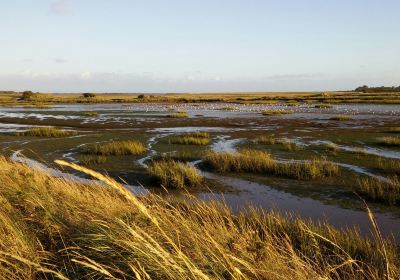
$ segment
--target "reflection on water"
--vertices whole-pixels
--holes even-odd
[[[233,193],[218,194],[212,193],[202,193],[198,194],[198,198],[205,200],[218,200],[223,201],[235,211],[251,205],[259,208],[276,210],[282,213],[287,212],[292,212],[297,213],[300,217],[308,219],[309,218],[315,221],[326,221],[338,228],[349,228],[357,226],[364,235],[370,236],[372,231],[372,225],[368,217],[367,212],[340,208],[333,205],[327,205],[310,198],[303,198],[281,191],[272,188],[268,186],[236,178],[221,176],[206,172],[202,172],[205,177],[216,181],[224,185],[233,187],[241,192],[237,194]],[[381,231],[384,236],[389,237],[393,235],[398,243],[400,240],[400,220],[391,214],[374,213]]]

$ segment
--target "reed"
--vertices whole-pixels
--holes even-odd
[[[189,188],[198,187],[204,182],[202,177],[195,168],[187,163],[184,163],[172,160],[161,160],[159,161],[153,161],[149,167],[148,171],[151,175],[157,179],[162,186],[166,188],[181,189]]]
[[[79,162],[84,165],[96,165],[103,164],[107,162],[107,158],[106,156],[98,155],[83,155],[79,157]]]
[[[359,193],[363,195],[372,200],[383,201],[389,204],[395,205],[400,203],[400,181],[398,176],[391,176],[393,177],[388,177],[384,180],[377,178],[371,177],[358,179],[355,188]]]
[[[294,111],[284,110],[267,110],[269,111],[264,111],[263,110],[262,115],[266,116],[279,115],[292,114],[293,112]]]
[[[25,136],[44,137],[65,137],[77,135],[77,132],[73,131],[65,131],[57,128],[49,127],[33,127],[35,128],[30,128],[29,130],[21,132],[17,132],[18,137],[19,136]]]
[[[376,139],[376,143],[380,145],[389,146],[391,146],[400,147],[400,137],[396,137],[389,136],[385,137],[380,137]]]
[[[136,140],[128,140],[124,141],[113,141],[108,143],[96,144],[88,145],[83,147],[82,152],[87,154],[107,156],[111,155],[115,156],[128,155],[139,155],[145,153],[146,149],[144,145],[140,142]]]
[[[179,111],[174,113],[168,114],[165,116],[168,118],[187,118],[189,117],[188,112],[184,111]]]
[[[347,115],[336,115],[338,116],[331,117],[330,120],[339,121],[348,121],[354,119],[351,116]]]
[[[319,178],[335,176],[339,173],[339,167],[335,164],[324,159],[315,159],[310,161],[300,162],[291,161],[287,162],[281,162],[274,160],[271,154],[262,151],[245,149],[236,154],[209,152],[205,155],[205,163],[217,172],[221,173],[236,172],[268,174],[303,180],[310,180]]]
[[[326,224],[317,225],[299,218],[250,208],[237,214],[221,203],[205,203],[193,198],[188,202],[176,199],[163,198],[152,194],[141,198],[136,197],[115,181],[101,174],[79,166],[60,161],[58,163],[89,175],[104,182],[106,186],[95,183],[86,185],[70,182],[0,158],[0,203],[0,274],[3,279],[219,279],[357,279],[399,279],[399,255],[391,241],[380,238],[376,240],[362,238],[357,230],[338,231]],[[374,216],[369,212],[372,222]]]
[[[88,112],[83,112],[83,115],[86,116],[98,116],[98,113],[94,111],[86,111]]]
[[[205,132],[195,132],[197,133],[192,133],[184,135],[173,137],[168,141],[173,144],[193,145],[207,145],[211,142],[209,133]]]

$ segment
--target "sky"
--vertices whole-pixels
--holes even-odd
[[[141,92],[145,93],[186,92],[295,91],[347,90],[366,84],[371,86],[400,85],[400,0],[170,0],[0,0],[0,90],[29,90],[45,92]]]

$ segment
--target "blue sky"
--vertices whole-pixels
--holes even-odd
[[[183,92],[236,91],[302,91],[351,89],[359,85],[400,85],[400,0],[179,0],[168,0],[13,0],[0,3],[0,89],[57,92]]]

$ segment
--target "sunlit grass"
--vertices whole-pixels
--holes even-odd
[[[156,178],[163,187],[167,188],[182,189],[200,186],[203,182],[203,178],[194,167],[188,164],[172,160],[161,160],[159,161],[153,161],[150,165],[148,170],[151,175]]]
[[[83,112],[83,115],[86,116],[98,116],[98,113],[94,111],[86,111],[88,112]]]
[[[118,156],[125,155],[137,155],[142,154],[146,152],[146,148],[141,142],[134,140],[128,140],[124,141],[114,141],[106,143],[88,145],[83,147],[83,153],[97,155],[101,155],[105,156],[110,155]]]
[[[96,165],[103,164],[107,162],[107,158],[106,156],[98,155],[83,155],[79,157],[79,162],[84,165]]]
[[[338,116],[331,117],[330,120],[339,121],[348,121],[354,119],[351,116],[347,115],[336,115]]]
[[[268,111],[264,111],[263,110],[262,115],[268,116],[279,115],[292,114],[293,112],[294,111],[284,110],[266,110]]]
[[[33,127],[35,128],[30,128],[29,130],[21,132],[17,132],[17,135],[22,136],[26,136],[45,137],[65,137],[77,135],[77,132],[71,131],[67,131],[56,128],[50,127]]]
[[[388,132],[391,133],[400,133],[400,127],[392,127],[388,129]]]
[[[211,142],[209,133],[205,132],[195,132],[197,133],[192,133],[173,137],[168,141],[173,144],[194,145],[207,145]]]
[[[391,176],[393,177],[388,177],[384,180],[372,177],[359,179],[356,185],[356,190],[361,194],[373,200],[384,201],[390,204],[400,204],[400,179],[396,176]]]
[[[400,137],[396,137],[388,136],[386,137],[380,137],[376,139],[377,144],[387,146],[393,146],[400,147]]]
[[[45,173],[35,171],[24,165],[9,162],[0,158],[0,203],[0,275],[5,279],[197,279],[303,279],[399,279],[399,255],[393,244],[386,240],[371,240],[362,238],[356,230],[339,231],[326,224],[316,225],[293,216],[285,216],[275,213],[253,209],[235,214],[227,207],[219,203],[205,203],[193,198],[189,201],[165,198],[151,194],[139,199],[112,179],[82,167],[71,165],[76,170],[87,173],[108,185],[83,185],[52,177]]]
[[[262,151],[245,149],[236,154],[211,152],[207,153],[205,157],[205,163],[217,172],[221,173],[236,172],[248,173],[269,174],[303,180],[310,180],[319,178],[335,176],[339,174],[339,168],[336,164],[329,162],[324,159],[315,159],[310,161],[300,162],[280,162],[275,160],[272,155],[266,152]]]

